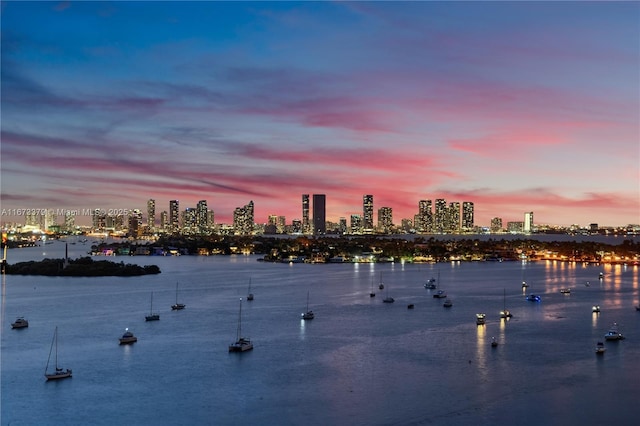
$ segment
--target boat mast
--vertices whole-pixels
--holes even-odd
[[[240,298],[239,317],[237,331],[237,341],[239,341],[241,337],[241,318],[242,302],[242,298]]]

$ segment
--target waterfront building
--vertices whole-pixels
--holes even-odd
[[[167,211],[163,211],[160,215],[160,229],[164,232],[166,232],[168,230],[169,222],[168,217],[168,213]]]
[[[233,224],[234,234],[237,235],[249,235],[253,234],[255,225],[254,224],[254,204],[252,200],[248,204],[242,207],[239,207],[234,210]]]
[[[184,210],[182,214],[182,232],[185,234],[193,234],[197,232],[197,216],[195,208],[189,207]]]
[[[207,202],[206,200],[200,200],[197,204],[195,213],[196,217],[195,226],[197,228],[197,232],[201,234],[205,233],[209,230],[210,226],[208,213]]]
[[[495,217],[491,219],[490,230],[491,233],[495,233],[502,232],[503,228],[502,223],[502,218],[498,217]]]
[[[321,235],[326,234],[326,194],[313,194],[313,207],[312,205],[313,213],[313,235]]]
[[[347,221],[346,217],[340,217],[339,220],[338,229],[338,233],[343,235],[347,233]]]
[[[528,234],[532,232],[533,230],[533,212],[524,212],[524,217],[523,232]]]
[[[414,229],[419,232],[429,233],[433,231],[433,219],[432,204],[432,200],[420,200],[418,204],[418,214],[414,218]]]
[[[446,228],[450,232],[459,233],[460,229],[461,220],[460,211],[460,202],[450,202],[448,212],[446,220]]]
[[[442,233],[446,230],[448,211],[445,199],[435,199],[435,218],[433,226],[433,232],[438,233]]]
[[[363,220],[361,215],[357,214],[352,214],[350,218],[350,234],[362,234],[363,230]]]

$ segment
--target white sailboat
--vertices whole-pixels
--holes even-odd
[[[254,300],[254,296],[252,292],[251,291],[251,279],[250,277],[249,282],[248,293],[247,300],[250,301]]]
[[[371,281],[371,285],[370,294],[369,292],[370,297],[375,297],[376,295],[375,291],[374,293],[373,282],[373,277],[372,277]]]
[[[58,362],[57,328],[56,326],[54,333],[49,354],[49,355],[45,369],[45,376],[47,380],[55,380],[67,378],[72,377],[72,370],[59,367]],[[51,354],[54,350],[55,346],[55,354],[54,358],[55,362],[55,370],[52,372],[48,372],[48,367],[50,362]]]
[[[506,289],[503,289],[503,309],[500,313],[500,318],[504,319],[509,318],[510,318],[513,316],[511,312],[510,311],[506,309]]]
[[[145,316],[145,320],[148,321],[153,321],[161,319],[158,313],[153,313],[153,293],[152,291],[151,295],[150,314]]]
[[[384,285],[382,279],[382,273],[380,273],[380,282],[378,288],[382,290],[383,288],[384,290]]]
[[[235,343],[230,344],[228,348],[229,352],[242,352],[254,349],[253,348],[253,345],[250,339],[243,337],[242,336],[241,319],[242,321],[242,298],[240,298],[240,302],[238,322],[237,331],[237,337]]]
[[[184,309],[186,305],[181,303],[178,303],[178,283],[176,283],[176,302],[175,304],[171,306],[172,310],[180,310]]]
[[[383,303],[394,303],[395,301],[395,299],[394,298],[389,296],[388,291],[388,287],[386,292],[387,296],[383,299]]]
[[[307,297],[307,301],[306,312],[301,314],[301,318],[304,320],[309,320],[314,319],[315,315],[313,311],[311,310],[309,310],[309,292],[308,290]]]

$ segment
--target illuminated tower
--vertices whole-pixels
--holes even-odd
[[[524,217],[524,224],[523,229],[524,233],[531,233],[533,229],[533,212],[525,212]]]
[[[393,225],[392,212],[392,207],[381,207],[378,211],[378,227],[381,232],[386,233],[390,233],[392,229]]]
[[[417,217],[415,217],[414,224],[415,228],[420,232],[427,232],[425,233],[433,232],[433,224],[432,201],[430,200],[419,200],[419,209]]]
[[[326,194],[313,194],[313,235],[322,235],[326,233]]]
[[[452,232],[459,232],[460,228],[460,202],[450,202],[449,209],[447,217],[447,229]]]
[[[435,214],[434,227],[433,231],[437,233],[441,233],[445,230],[447,219],[447,208],[445,199],[435,199]]]
[[[209,229],[208,213],[207,202],[206,200],[201,200],[197,203],[196,210],[196,226],[199,233],[203,233]]]
[[[147,202],[147,225],[150,231],[151,230],[155,229],[155,200],[150,198]]]
[[[465,231],[471,231],[474,227],[474,202],[463,202],[462,209],[462,229]]]
[[[310,233],[309,210],[309,194],[302,194],[302,231],[305,235],[306,234]]]
[[[363,195],[363,208],[362,223],[362,227],[365,232],[371,232],[373,229],[373,195]]]
[[[169,203],[169,232],[174,233],[179,232],[180,226],[179,228],[180,223],[179,201],[177,200],[171,200]]]

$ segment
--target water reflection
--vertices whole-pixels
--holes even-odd
[[[486,336],[486,325],[476,325],[477,341],[477,351],[476,355],[477,369],[483,379],[486,379],[488,375],[487,368],[486,350],[489,345]]]

